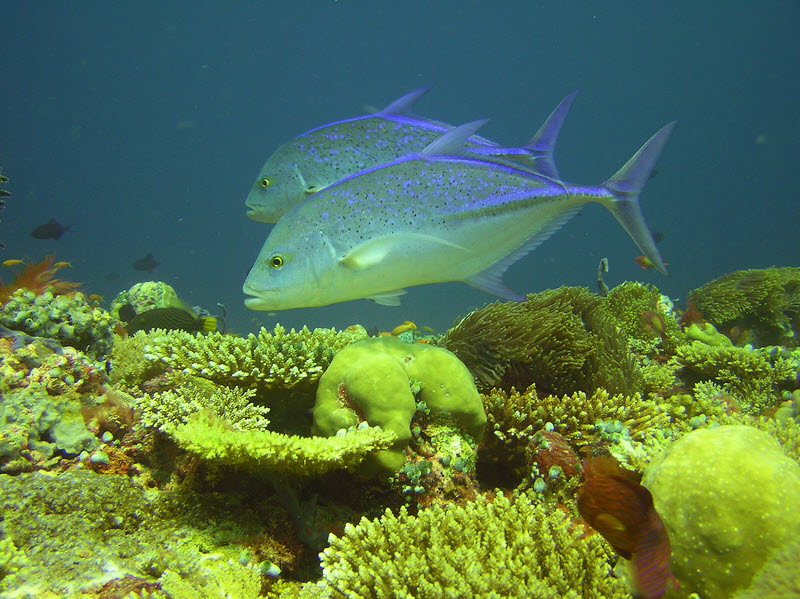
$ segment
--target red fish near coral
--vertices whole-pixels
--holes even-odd
[[[635,596],[644,599],[656,599],[663,596],[669,587],[677,588],[677,583],[669,568],[671,549],[666,530],[654,507],[652,495],[646,488],[622,475],[601,473],[591,476],[578,492],[577,502],[579,512],[586,522],[603,536],[620,556],[631,561],[632,583]]]

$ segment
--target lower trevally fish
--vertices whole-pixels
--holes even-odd
[[[253,220],[264,222],[276,222],[294,205],[340,179],[370,167],[386,163],[407,154],[419,152],[443,134],[454,129],[451,125],[409,114],[414,104],[429,88],[421,88],[405,95],[377,113],[343,120],[316,127],[298,136],[281,146],[268,158],[246,198],[247,216]],[[478,155],[517,160],[527,168],[554,179],[560,178],[553,157],[553,150],[560,131],[577,91],[564,98],[529,142],[521,148],[502,148],[488,139],[474,135],[464,144],[467,150]]]
[[[386,305],[397,305],[405,287],[440,282],[461,281],[505,299],[524,301],[525,296],[505,286],[501,276],[510,265],[548,238],[587,202],[599,202],[608,208],[659,272],[667,273],[655,242],[643,218],[638,198],[673,128],[674,121],[661,129],[613,176],[600,186],[585,186],[562,183],[510,164],[463,155],[463,144],[485,121],[466,124],[440,137],[421,152],[351,175],[297,204],[274,226],[244,283],[245,306],[259,311],[321,306],[365,297]]]

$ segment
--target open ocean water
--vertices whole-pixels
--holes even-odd
[[[660,247],[671,274],[666,278],[633,262],[639,251],[605,208],[591,204],[552,238],[513,266],[504,277],[511,288],[530,293],[567,284],[594,287],[598,260],[610,259],[609,285],[632,279],[655,284],[680,305],[689,290],[734,269],[799,264],[800,47],[797,43],[800,7],[798,1],[746,2],[358,2],[345,0],[284,2],[35,2],[2,4],[0,164],[13,194],[0,216],[0,238],[7,244],[1,258],[36,260],[51,252],[74,265],[62,277],[84,282],[84,290],[110,299],[136,282],[153,279],[170,283],[187,302],[215,311],[217,301],[227,306],[229,329],[241,333],[276,324],[343,327],[355,322],[387,330],[407,319],[443,330],[469,311],[495,299],[460,282],[411,288],[399,308],[375,305],[365,300],[271,315],[244,309],[241,285],[270,227],[245,218],[244,198],[263,163],[279,145],[309,128],[381,107],[414,88],[435,86],[415,107],[416,114],[456,124],[489,116],[491,121],[480,133],[507,146],[524,144],[558,102],[573,89],[581,89],[558,141],[555,158],[565,181],[598,184],[615,172],[648,137],[672,119],[680,121],[640,202],[651,230],[664,234]],[[72,228],[59,241],[32,239],[28,232],[51,217]],[[159,263],[150,276],[130,265],[150,251]]]

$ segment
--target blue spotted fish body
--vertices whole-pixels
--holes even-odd
[[[327,124],[308,131],[279,147],[269,158],[261,170],[246,199],[247,217],[262,222],[275,222],[293,206],[312,194],[354,173],[422,150],[443,134],[453,129],[452,125],[411,115],[410,111],[414,102],[428,90],[424,88],[407,94],[378,113]],[[501,160],[506,159],[518,160],[525,167],[554,179],[559,176],[552,157],[553,148],[576,91],[562,101],[527,145],[520,148],[501,148],[498,144],[477,135],[466,141],[465,148],[479,155],[493,156]]]
[[[663,127],[612,177],[600,186],[573,185],[553,180],[514,165],[458,153],[465,140],[476,131],[479,123],[465,125],[440,137],[422,151],[352,175],[324,189],[291,208],[272,229],[243,286],[246,307],[258,310],[275,310],[326,305],[365,297],[382,304],[395,305],[406,287],[439,282],[462,281],[503,298],[522,301],[525,296],[505,286],[501,276],[510,265],[549,237],[587,202],[598,202],[607,207],[661,273],[667,271],[640,209],[638,197],[649,177],[675,123]]]

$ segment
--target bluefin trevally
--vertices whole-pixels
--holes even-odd
[[[330,186],[292,207],[272,229],[243,285],[246,307],[257,310],[276,310],[326,305],[365,297],[385,305],[397,305],[405,287],[439,282],[462,281],[502,298],[524,302],[525,296],[507,287],[502,280],[504,270],[548,238],[587,202],[599,202],[612,212],[644,254],[666,275],[666,269],[639,206],[639,196],[674,126],[672,122],[654,134],[620,170],[600,186],[585,186],[558,182],[506,163],[458,154],[464,142],[483,122],[466,124],[442,136],[419,153],[361,171]]]
[[[443,134],[453,129],[452,125],[411,115],[413,104],[430,88],[421,88],[405,95],[377,113],[335,122],[311,129],[279,147],[265,162],[246,199],[247,217],[260,222],[277,222],[285,212],[308,196],[349,175],[367,168],[388,162],[404,155],[420,151]],[[562,100],[531,140],[522,148],[501,148],[498,144],[480,136],[472,136],[466,145],[467,150],[483,155],[520,161],[525,167],[557,180],[559,175],[553,160],[553,148],[577,90]]]

